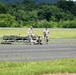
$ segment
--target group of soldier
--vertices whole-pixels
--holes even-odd
[[[42,33],[43,33],[44,37],[45,40],[46,38],[48,43],[49,36],[49,32],[48,28],[45,28]],[[28,30],[28,35],[32,42],[32,36],[34,36],[33,31],[33,27],[31,25],[30,28]]]

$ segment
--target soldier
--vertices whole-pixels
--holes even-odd
[[[31,25],[30,28],[28,30],[29,42],[32,42],[32,36],[34,36],[33,31],[33,27]]]
[[[46,43],[48,43],[49,37],[49,31],[46,27],[43,31],[44,39]]]

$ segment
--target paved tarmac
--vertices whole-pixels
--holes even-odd
[[[58,43],[52,43],[40,45],[27,45],[23,44],[19,45],[20,44],[14,45],[0,45],[0,61],[31,61],[46,60],[51,60],[65,58],[76,58],[76,44],[74,43],[63,43],[65,42],[61,43],[60,42]]]

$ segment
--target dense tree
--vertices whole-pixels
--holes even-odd
[[[60,0],[57,2],[57,5],[58,7],[64,9],[62,10],[66,10],[70,11],[74,5],[74,2],[72,1]]]
[[[24,0],[22,4],[24,6],[25,10],[31,11],[34,10],[35,6],[35,2],[31,0]]]
[[[15,21],[15,17],[12,16],[8,14],[0,14],[0,27],[19,27],[19,23],[18,25],[17,21]]]
[[[71,10],[71,12],[75,17],[76,15],[76,3],[75,3]]]
[[[43,3],[37,4],[31,0],[25,0],[21,3],[13,3],[9,4],[1,3],[0,1],[0,26],[3,27],[18,27],[23,26],[21,27],[26,26],[28,27],[30,25],[34,25],[32,26],[37,28],[38,27],[63,27],[67,28],[65,27],[69,28],[72,27],[70,28],[75,28],[76,26],[76,21],[75,23],[76,19],[76,3],[75,3],[72,1],[60,0],[55,4],[47,3]]]
[[[7,8],[6,4],[5,4],[1,2],[0,3],[0,13],[6,13],[7,12]]]

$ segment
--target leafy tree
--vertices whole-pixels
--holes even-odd
[[[0,13],[6,13],[7,12],[7,8],[6,4],[5,4],[1,2],[0,3]]]
[[[34,10],[35,6],[35,2],[31,0],[24,0],[22,4],[24,6],[25,10],[31,11]]]
[[[68,20],[67,21],[63,21],[62,25],[64,29],[65,28],[76,28],[76,20],[71,20],[73,21]]]
[[[18,25],[17,21],[15,21],[15,17],[14,17],[9,14],[0,14],[0,27],[19,27],[19,23]]]
[[[74,5],[74,2],[72,1],[60,0],[57,2],[57,5],[58,7],[64,9],[62,10],[66,10],[70,11]]]
[[[75,21],[76,17],[76,5],[73,1],[59,0],[56,4],[46,3],[41,3],[37,4],[31,0],[25,0],[21,3],[13,3],[9,4],[1,3],[0,1],[0,26],[3,27],[16,27],[23,26],[21,27],[25,26],[28,27],[30,25],[34,25],[32,26],[37,28],[38,27],[66,27],[70,28],[68,27],[74,27],[72,28],[76,27],[75,23],[76,19]]]
[[[74,14],[75,17],[76,15],[76,3],[75,3],[71,10],[70,10],[72,14]]]

